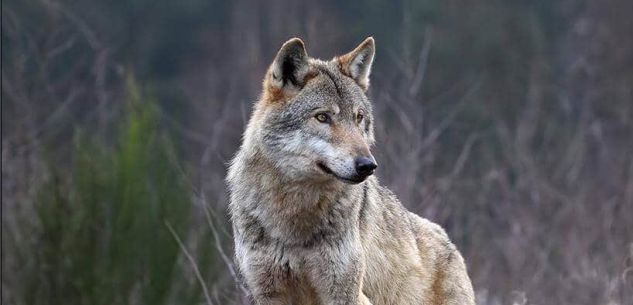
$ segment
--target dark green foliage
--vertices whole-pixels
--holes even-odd
[[[73,151],[73,165],[69,171],[57,166],[51,166],[51,176],[42,186],[35,204],[35,224],[29,227],[23,226],[21,232],[29,240],[19,241],[10,249],[23,266],[19,277],[22,283],[18,290],[12,292],[16,304],[84,304],[88,305],[133,304],[169,304],[177,297],[180,303],[198,304],[202,301],[200,290],[189,288],[200,283],[186,283],[185,272],[189,273],[188,262],[180,260],[181,249],[166,225],[171,225],[181,240],[188,240],[193,191],[186,185],[175,161],[174,152],[169,140],[159,128],[158,114],[153,104],[143,101],[135,87],[131,87],[126,116],[118,131],[118,141],[113,149],[107,149],[96,139],[89,138],[86,134],[78,133]],[[211,262],[207,255],[206,266]]]

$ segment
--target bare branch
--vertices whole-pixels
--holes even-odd
[[[235,269],[232,261],[225,252],[220,242],[220,237],[211,217],[212,212],[209,209],[206,204],[206,201],[204,195],[203,196],[201,204],[205,212],[205,216],[212,233],[214,237],[215,246],[234,280],[240,289],[246,295],[250,294],[242,284]]]
[[[169,222],[165,220],[164,223],[176,241],[186,257],[190,264],[200,284],[204,294],[206,301],[208,305],[212,305],[215,304],[211,301],[211,297],[207,287],[199,269],[194,259],[185,246]]]
[[[417,96],[420,91],[423,84],[430,51],[433,36],[431,28],[427,27],[425,30],[424,43],[420,53],[420,57],[418,61],[418,66],[417,68],[408,93],[412,96]]]

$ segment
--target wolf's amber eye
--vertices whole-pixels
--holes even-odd
[[[316,120],[322,123],[329,123],[330,121],[330,116],[326,113],[319,113],[315,115]]]
[[[357,113],[356,119],[357,123],[361,123],[364,118],[364,114],[362,110],[358,110],[360,111]]]

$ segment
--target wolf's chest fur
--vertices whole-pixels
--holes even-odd
[[[347,186],[343,189],[326,185],[287,185],[279,185],[257,186],[252,185],[239,191],[243,196],[240,205],[232,207],[234,213],[240,215],[233,220],[238,222],[243,229],[240,233],[246,241],[262,246],[275,244],[279,247],[304,249],[313,247],[321,243],[340,238],[350,230],[357,230],[359,212],[361,205],[361,186]]]
[[[347,255],[354,252],[351,248],[360,249],[359,215],[362,204],[363,185],[351,186],[347,185],[343,188],[326,186],[277,184],[273,185],[259,181],[257,184],[248,184],[248,187],[233,190],[232,194],[241,194],[240,199],[234,198],[231,208],[233,218],[236,247],[236,257],[239,268],[246,276],[258,277],[249,273],[253,269],[248,267],[254,264],[259,267],[257,272],[266,274],[265,279],[275,288],[271,290],[284,294],[287,299],[295,300],[301,304],[311,304],[306,300],[318,300],[308,271],[317,268],[329,268],[330,266],[314,266],[314,258],[322,255],[323,251],[336,251],[339,260],[348,260]]]

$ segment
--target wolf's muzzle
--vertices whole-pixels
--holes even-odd
[[[373,174],[377,166],[376,162],[374,161],[373,157],[358,157],[354,160],[355,164],[355,169],[357,173],[357,175],[363,178],[363,179]]]

